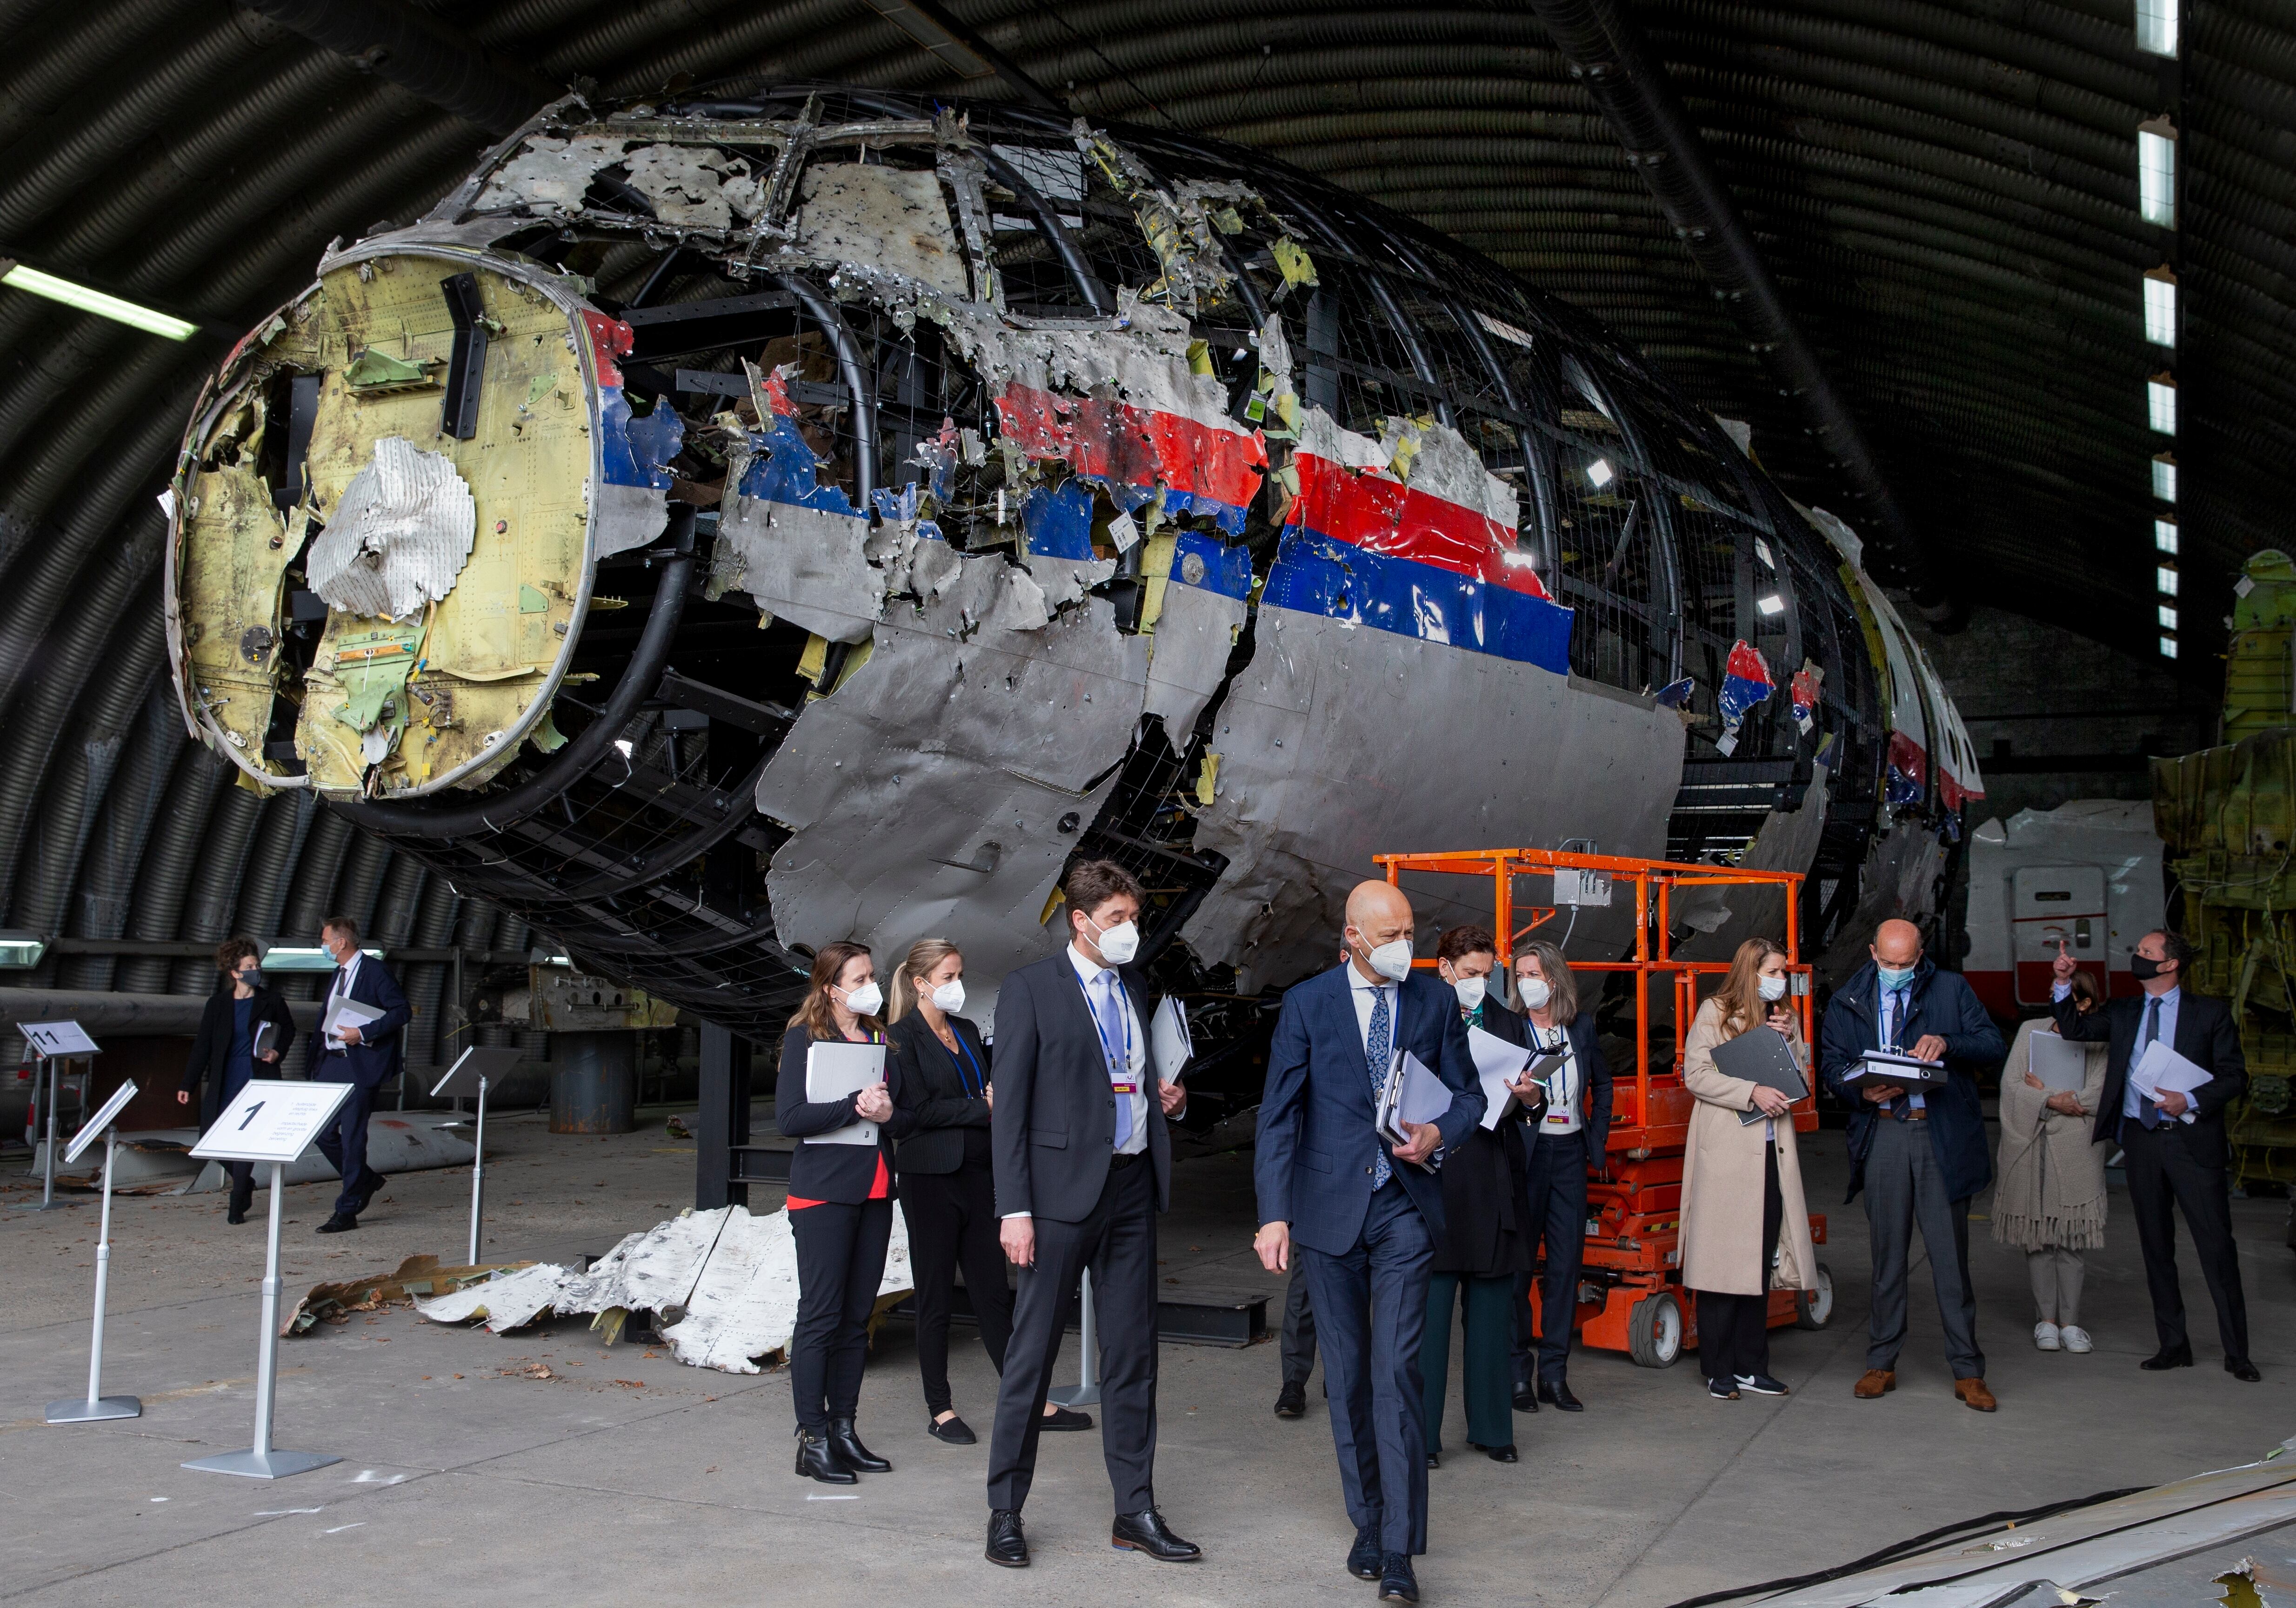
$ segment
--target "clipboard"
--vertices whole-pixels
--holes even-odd
[[[886,1045],[816,1042],[808,1047],[806,1090],[808,1103],[827,1103],[884,1084]],[[865,1120],[818,1135],[805,1136],[800,1143],[809,1144],[876,1145],[879,1124]]]
[[[1786,1038],[1766,1025],[1750,1029],[1715,1046],[1712,1055],[1718,1068],[1727,1075],[1778,1090],[1795,1102],[1806,1098],[1810,1090]],[[1758,1109],[1736,1113],[1742,1127],[1770,1119]]]

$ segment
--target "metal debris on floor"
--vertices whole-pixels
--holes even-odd
[[[395,1303],[438,1295],[532,1266],[530,1262],[441,1266],[436,1255],[420,1254],[406,1258],[392,1274],[316,1284],[287,1312],[281,1327],[282,1337],[307,1333],[320,1323],[343,1324],[355,1313],[379,1311]]]

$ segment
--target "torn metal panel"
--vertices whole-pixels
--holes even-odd
[[[916,281],[943,294],[962,299],[971,294],[966,258],[958,244],[938,176],[931,170],[914,171],[875,164],[816,162],[807,169],[800,190],[799,236],[807,253],[829,261],[868,263]]]
[[[850,935],[892,956],[924,936],[946,937],[971,953],[1017,956],[1042,947],[1044,908],[1080,824],[1093,819],[1137,730],[1146,689],[1148,643],[1116,632],[1111,604],[1096,597],[1049,619],[1034,580],[999,555],[957,555],[959,573],[930,603],[895,603],[874,629],[869,662],[831,696],[813,703],[768,764],[757,792],[758,808],[794,833],[775,855],[767,884],[776,930],[789,944],[813,946]]]
[[[378,439],[369,462],[353,477],[327,526],[311,547],[307,571],[311,587],[334,609],[358,615],[404,619],[450,593],[470,555],[475,531],[475,510],[469,488],[451,461],[437,453],[421,451],[401,436]]]
[[[406,1258],[394,1272],[348,1280],[324,1282],[311,1287],[283,1316],[279,1333],[283,1337],[307,1333],[321,1323],[343,1324],[356,1312],[378,1310],[393,1303],[445,1293],[536,1264],[530,1262],[441,1265],[434,1254],[420,1254]]]
[[[1374,871],[1372,857],[1398,843],[1548,846],[1584,833],[1591,800],[1600,800],[1602,853],[1660,857],[1682,763],[1681,725],[1671,711],[1529,665],[1262,602],[1251,660],[1229,688],[1211,742],[1221,756],[1214,802],[1197,817],[1195,849],[1227,856],[1231,867],[1183,931],[1197,952],[1237,957],[1240,991],[1289,980],[1328,964],[1349,889]],[[1489,918],[1486,897],[1430,885],[1412,890],[1423,928]],[[1574,936],[1573,952],[1594,953],[1631,933],[1632,911],[1589,911]]]
[[[1148,594],[1143,611],[1144,629],[1152,632],[1144,711],[1161,717],[1165,734],[1175,754],[1185,753],[1199,716],[1227,680],[1227,667],[1246,618],[1252,577],[1248,552],[1223,547],[1196,531],[1152,538],[1145,570]]]
[[[581,209],[585,195],[600,170],[619,160],[630,141],[619,136],[580,135],[567,140],[539,135],[527,140],[517,154],[494,171],[476,201],[480,209],[525,205],[570,213]]]

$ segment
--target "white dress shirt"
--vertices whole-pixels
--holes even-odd
[[[2181,985],[2158,996],[2142,997],[2136,1038],[2129,1062],[2129,1070],[2132,1073],[2146,1046],[2146,1021],[2155,997],[2159,1004],[2157,1038],[2174,1050],[2181,996]],[[2142,1096],[2132,1077],[2125,1081],[2121,1117],[2131,1120],[2140,1119]],[[2070,994],[2070,983],[2058,982],[2053,986],[2053,1001],[2064,999]],[[2187,1095],[2187,1109],[2180,1120],[2189,1124],[2197,1120],[2191,1095]]]
[[[1563,1058],[1562,1065],[1545,1079],[1549,1101],[1537,1129],[1541,1134],[1566,1135],[1579,1132],[1584,1126],[1580,1109],[1581,1075],[1567,1028],[1543,1030],[1525,1016],[1524,1026],[1532,1044],[1534,1057],[1560,1054]]]
[[[1890,1053],[1910,1054],[1910,1046],[1890,1042],[1890,996],[1898,996],[1903,1004],[1906,1019],[1911,1018],[1910,994],[1913,980],[1909,978],[1906,982],[1895,989],[1877,986],[1876,1049]],[[1905,1095],[1909,1110],[1925,1110],[1925,1096],[1916,1090]]]
[[[364,949],[355,949],[350,961],[340,965],[323,1007],[322,1017],[332,1008],[336,998],[350,998],[350,992],[364,956]],[[346,1043],[338,1033],[331,1032],[326,1035],[326,1043],[331,1050],[340,1052],[347,1050]]]
[[[1078,974],[1097,1033],[1100,1030],[1097,1005],[1103,989],[1113,987],[1125,1030],[1121,1052],[1125,1062],[1121,1077],[1111,1076],[1110,1083],[1129,1082],[1131,1092],[1115,1096],[1130,1102],[1132,1126],[1126,1143],[1113,1148],[1111,1154],[1142,1154],[1147,1144],[1146,1052],[1144,1036],[1136,1011],[1116,970],[1091,960],[1072,944],[1064,951]],[[1028,1218],[1033,1215],[1026,1210],[1000,1213],[1000,1219]]]
[[[1383,995],[1387,998],[1389,1009],[1390,1050],[1399,1042],[1399,992],[1397,985],[1382,978],[1366,979],[1351,958],[1346,965],[1359,1034],[1368,1056],[1369,1037],[1375,1000]]]

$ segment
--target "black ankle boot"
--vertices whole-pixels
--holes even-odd
[[[795,1470],[798,1475],[832,1484],[857,1484],[857,1476],[842,1464],[826,1438],[809,1434],[800,1429],[799,1432]]]
[[[890,1472],[892,1466],[890,1462],[871,1453],[858,1440],[853,1417],[831,1418],[828,1437],[829,1445],[840,1461],[850,1469],[863,1473],[878,1473]]]

